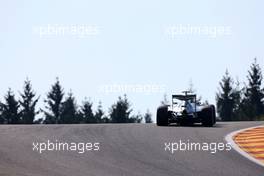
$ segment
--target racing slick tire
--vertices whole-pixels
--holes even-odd
[[[164,106],[160,106],[157,110],[156,120],[157,126],[167,126],[169,125],[168,121],[169,117],[168,106],[166,105]]]
[[[214,125],[216,121],[215,108],[212,104],[211,106],[209,106],[203,109],[202,112],[202,125],[206,127],[210,127],[214,126]]]
[[[217,124],[216,123],[216,113],[215,106],[213,105],[210,106],[213,108],[213,118],[214,122],[213,125]]]

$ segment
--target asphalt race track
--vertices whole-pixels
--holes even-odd
[[[176,142],[180,140],[186,140],[203,143],[204,142],[223,142],[226,134],[239,129],[264,124],[263,122],[234,122],[230,123],[218,123],[214,128],[208,128],[199,126],[185,127],[174,126],[172,127],[158,127],[154,124],[122,124],[90,125],[37,125],[31,126],[21,125],[17,126],[13,125],[4,125],[0,126],[0,176],[8,175],[43,176],[103,176],[164,176],[168,175],[175,176],[189,176],[193,175],[210,176],[255,176],[264,174],[264,167],[259,166],[245,158],[233,150],[229,151],[219,151],[213,154],[207,151],[178,151],[172,154],[164,149],[164,142]],[[87,151],[81,155],[75,151],[44,151],[41,155],[38,151],[33,151],[33,142],[42,142],[49,140],[57,140],[65,142],[100,142],[100,151]]]

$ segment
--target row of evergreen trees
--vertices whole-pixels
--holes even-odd
[[[93,112],[92,107],[93,106],[92,102],[86,99],[80,106],[77,105],[76,100],[72,92],[69,93],[65,96],[64,90],[60,84],[58,77],[48,93],[46,99],[44,100],[45,104],[45,108],[37,110],[36,106],[41,96],[37,96],[32,87],[31,82],[27,79],[24,84],[23,92],[18,94],[20,94],[20,100],[16,100],[15,95],[10,88],[4,98],[4,102],[0,102],[0,124],[31,124],[35,123],[54,124],[69,124],[92,123],[141,123],[144,117],[146,123],[152,123],[151,114],[148,110],[143,117],[140,113],[136,115],[132,115],[131,105],[128,100],[126,96],[118,98],[117,102],[110,107],[108,117],[103,110],[101,102],[100,101],[97,109],[95,113]],[[41,113],[45,116],[43,118],[36,119],[36,116]]]
[[[261,68],[257,62],[256,58],[250,67],[248,72],[247,81],[241,89],[239,81],[234,82],[233,78],[230,75],[227,70],[220,83],[220,88],[216,96],[217,110],[219,115],[223,121],[250,120],[248,121],[259,120],[264,120],[264,90],[262,86],[262,80],[263,78]]]
[[[92,102],[86,99],[83,101],[82,105],[78,106],[72,92],[65,95],[64,91],[57,77],[55,84],[53,84],[44,101],[45,105],[45,109],[37,109],[36,106],[39,101],[40,97],[36,95],[32,88],[31,82],[27,79],[24,84],[23,92],[19,94],[21,99],[17,100],[14,94],[10,88],[4,98],[4,102],[0,102],[0,124],[31,124],[35,123],[54,124],[105,123],[140,123],[144,117],[146,123],[152,123],[151,114],[148,110],[144,116],[139,113],[133,116],[131,106],[126,96],[118,98],[117,102],[112,105],[109,110],[109,115],[106,115],[102,108],[101,102],[99,102],[96,112],[93,112],[92,107],[93,106]],[[247,78],[248,82],[241,88],[239,81],[235,82],[228,72],[226,72],[221,81],[219,90],[216,95],[216,101],[218,116],[224,121],[247,120],[264,120],[264,89],[262,86],[262,80],[263,78],[261,69],[256,59],[255,59],[249,69]],[[45,118],[36,119],[36,116],[41,113]]]

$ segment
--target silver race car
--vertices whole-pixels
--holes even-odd
[[[213,105],[201,105],[201,104],[197,102],[196,94],[192,94],[191,95],[189,91],[183,91],[184,94],[172,95],[172,105],[165,105],[158,107],[156,121],[158,126],[167,126],[172,123],[177,123],[181,125],[190,125],[196,123],[202,123],[203,126],[210,127],[214,126],[216,122],[216,117],[215,106]]]

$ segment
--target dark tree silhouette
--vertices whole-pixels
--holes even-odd
[[[119,97],[118,100],[115,104],[114,103],[110,109],[110,119],[111,123],[140,123],[142,119],[141,115],[140,114],[132,116],[130,116],[130,115],[132,111],[131,106],[125,94],[124,97],[125,98]]]
[[[92,102],[88,101],[90,100],[86,100],[83,102],[83,106],[82,104],[80,112],[82,119],[82,123],[96,123],[96,120],[92,110]]]
[[[5,120],[2,115],[3,109],[3,105],[1,101],[0,104],[0,124],[4,124],[5,122]]]
[[[64,124],[68,124],[79,123],[78,120],[77,108],[76,101],[72,93],[70,92],[63,103],[62,102],[61,115],[61,119],[60,117],[59,123]]]
[[[261,69],[258,63],[257,64],[257,59],[255,59],[251,66],[249,71],[248,72],[248,77],[247,75],[248,80],[248,84],[245,89],[245,93],[244,98],[242,104],[244,114],[247,116],[249,120],[256,120],[256,118],[264,113],[264,106],[263,101],[264,95],[264,91],[261,87],[262,81],[262,74]]]
[[[110,109],[110,119],[112,123],[129,123],[130,114],[132,111],[132,109],[130,109],[130,105],[131,106],[127,99],[126,95],[125,94],[123,99],[120,95],[120,97],[118,97],[118,101],[114,104],[112,106]]]
[[[129,118],[127,123],[141,123],[142,119],[143,119],[141,114],[140,113],[139,111],[138,114],[134,115],[133,115]]]
[[[228,72],[227,70],[225,74],[222,79],[223,80],[219,83],[220,85],[220,89],[218,93],[216,95],[217,109],[217,113],[218,111],[219,115],[223,121],[231,121],[235,119],[236,115],[237,114],[235,114],[239,107],[240,99],[240,92],[238,89],[238,87],[234,87],[234,83],[231,77]]]
[[[107,123],[110,121],[108,119],[104,117],[104,114],[102,106],[102,102],[100,100],[99,102],[99,106],[98,104],[97,110],[95,114],[95,119],[97,123]]]
[[[19,102],[15,99],[15,95],[14,94],[11,90],[10,87],[9,89],[5,97],[4,96],[5,102],[6,103],[2,103],[2,118],[4,119],[5,123],[12,124],[17,124],[21,123],[21,116],[19,112]]]
[[[56,78],[56,81],[54,85],[52,85],[52,87],[50,91],[47,95],[47,99],[45,101],[47,104],[46,109],[48,109],[48,111],[44,111],[46,117],[44,123],[49,124],[56,124],[59,122],[61,115],[61,111],[62,103],[64,95],[64,92],[62,87],[61,86],[58,78]]]
[[[23,93],[20,93],[20,95],[22,98],[23,99],[19,101],[20,104],[22,109],[21,112],[22,123],[27,124],[33,124],[35,116],[38,112],[35,111],[35,107],[39,99],[39,97],[37,98],[35,98],[36,94],[35,93],[32,89],[32,87],[31,82],[27,79],[24,83],[24,89]]]
[[[144,116],[145,123],[153,123],[152,119],[152,115],[148,109]]]

